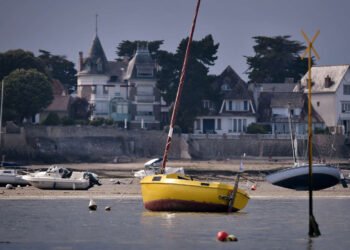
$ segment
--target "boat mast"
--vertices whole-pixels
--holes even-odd
[[[4,80],[2,80],[1,93],[1,97],[0,112],[0,147],[2,150],[2,124],[3,108],[3,104],[4,88]]]
[[[190,45],[191,45],[194,32],[197,18],[201,0],[198,0],[192,25],[189,38],[187,44],[186,51],[185,55],[181,72],[179,84],[176,97],[172,114],[169,129],[167,140],[164,152],[162,164],[160,171],[162,173],[164,173],[165,168],[167,160],[167,158],[171,143],[172,139],[174,125],[181,97],[186,72],[187,64],[190,53]]]
[[[288,117],[289,127],[291,139],[292,149],[294,164],[294,166],[297,166],[298,164],[297,153],[295,140],[295,136],[294,131],[292,126],[292,122],[291,111],[290,109],[291,103],[288,103]]]

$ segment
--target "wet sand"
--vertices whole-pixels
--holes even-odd
[[[93,187],[88,190],[42,190],[31,186],[23,187],[17,187],[14,189],[7,189],[4,187],[0,187],[0,199],[87,199],[91,198],[96,199],[141,199],[141,192],[139,179],[133,177],[133,172],[143,169],[143,165],[146,159],[141,159],[130,163],[99,163],[77,164],[57,164],[75,170],[88,170],[98,174],[103,185]],[[308,191],[295,191],[275,186],[265,181],[265,175],[270,172],[290,166],[292,160],[288,159],[265,160],[257,159],[250,159],[244,161],[244,168],[245,172],[240,182],[240,188],[245,189],[249,194],[251,198],[262,199],[266,198],[271,199],[275,198],[278,199],[308,198]],[[171,161],[166,165],[176,167],[184,167],[186,173],[202,181],[218,181],[230,183],[234,182],[235,175],[239,169],[240,164],[240,160],[228,160],[224,161]],[[343,188],[340,184],[328,189],[313,192],[314,198],[350,198],[350,188]],[[49,167],[49,165],[35,165],[27,167],[30,171]],[[341,169],[345,177],[349,175],[350,169],[345,167]],[[252,185],[256,185],[256,190],[252,190]]]

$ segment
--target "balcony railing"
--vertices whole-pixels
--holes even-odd
[[[153,96],[135,96],[135,98],[136,102],[149,103],[153,103],[155,101],[155,97]]]

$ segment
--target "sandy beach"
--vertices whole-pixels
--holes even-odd
[[[0,199],[91,199],[141,199],[139,179],[133,177],[133,172],[143,169],[143,164],[148,159],[141,159],[130,163],[103,163],[69,164],[57,164],[64,167],[76,170],[89,170],[98,174],[103,185],[93,187],[88,190],[81,191],[67,190],[41,190],[31,186],[21,187],[17,187],[14,189],[7,189],[4,187],[0,187]],[[240,188],[245,189],[249,194],[252,199],[277,198],[279,199],[308,198],[308,191],[295,191],[275,186],[265,181],[265,175],[270,172],[290,166],[292,160],[288,159],[269,160],[253,159],[249,159],[244,161],[244,168],[245,172],[240,182]],[[186,173],[202,181],[217,181],[233,183],[236,172],[239,170],[240,160],[228,160],[224,161],[170,161],[167,166],[180,167],[184,167]],[[350,198],[350,188],[344,188],[340,185],[339,185],[320,191],[313,192],[315,198],[329,197],[336,198]],[[35,170],[49,167],[49,165],[33,165],[28,167],[28,170]],[[345,177],[350,173],[350,168],[345,167],[341,169]],[[251,189],[255,183],[256,189]]]

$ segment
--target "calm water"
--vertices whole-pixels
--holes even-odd
[[[229,215],[225,214],[185,213],[154,213],[145,211],[140,200],[95,200],[99,207],[97,211],[93,212],[88,211],[88,200],[0,200],[0,249],[53,249],[57,250],[80,249],[202,249],[338,249],[350,249],[350,199],[317,199],[314,203],[314,213],[322,235],[309,241],[307,234],[308,230],[308,199],[276,200],[252,199],[244,212]],[[238,237],[239,242],[218,242],[215,235],[219,230],[224,230]],[[104,210],[104,206],[111,206],[112,210],[108,212]]]

